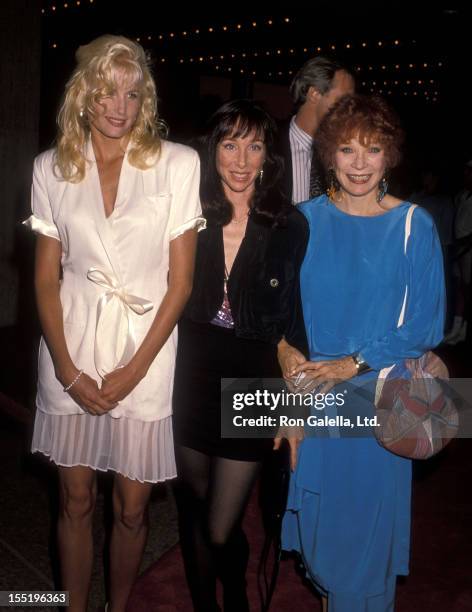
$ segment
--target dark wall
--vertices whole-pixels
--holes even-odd
[[[18,273],[23,247],[19,230],[19,221],[26,216],[29,207],[32,161],[38,150],[39,103],[40,97],[40,61],[41,49],[40,26],[40,0],[3,0],[1,7],[0,32],[0,80],[2,91],[0,98],[0,194],[1,212],[0,235],[0,327],[13,324],[16,320],[18,285]]]

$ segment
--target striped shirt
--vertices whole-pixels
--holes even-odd
[[[310,174],[312,155],[313,138],[298,126],[295,122],[295,116],[293,116],[290,123],[289,132],[289,137],[292,161],[293,182],[292,197],[292,203],[295,204],[308,200],[310,191]]]

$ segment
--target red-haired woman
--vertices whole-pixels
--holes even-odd
[[[316,413],[320,416],[345,416],[357,425],[357,418],[372,417],[375,381],[380,370],[406,358],[415,358],[439,343],[443,335],[444,287],[441,249],[434,223],[427,212],[387,194],[387,171],[399,162],[402,133],[396,116],[381,99],[354,95],[343,98],[328,112],[317,133],[317,147],[332,180],[329,193],[299,206],[310,225],[309,243],[301,271],[301,294],[310,355],[306,362],[300,354],[298,366],[285,368],[285,375],[305,374],[299,387],[325,389],[337,382],[332,392],[339,401]],[[320,428],[301,443],[295,472],[292,477],[288,505],[283,527],[283,548],[300,551],[310,578],[320,591],[330,612],[386,612],[394,609],[396,575],[408,574],[410,511],[411,462],[379,447],[369,428],[354,430],[347,426]],[[411,232],[405,253],[405,230],[411,217]],[[401,310],[405,310],[403,324],[397,327]],[[355,392],[361,384],[368,395]]]

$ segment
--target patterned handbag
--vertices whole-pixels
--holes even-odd
[[[447,395],[443,381],[449,379],[447,367],[437,355],[429,351],[417,359],[408,359],[380,371],[376,387],[375,400],[377,426],[373,428],[375,437],[380,445],[397,455],[412,459],[426,459],[438,453],[457,435],[459,420],[458,412],[451,398]],[[404,250],[405,255],[411,230],[411,219],[416,206],[412,204],[406,216]],[[402,307],[397,327],[403,325],[408,288],[406,288]],[[433,368],[438,375],[434,377],[429,373]]]

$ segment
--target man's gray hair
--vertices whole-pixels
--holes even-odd
[[[330,90],[336,71],[343,70],[349,72],[345,67],[336,61],[320,56],[318,56],[307,61],[300,69],[295,76],[290,86],[290,93],[295,106],[298,109],[305,101],[309,88],[312,87],[323,95]]]

